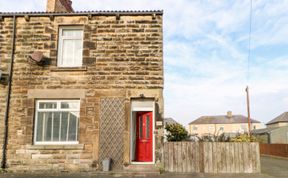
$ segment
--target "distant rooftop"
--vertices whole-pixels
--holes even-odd
[[[232,115],[232,112],[229,111],[227,114],[228,115],[224,115],[206,116],[202,116],[195,120],[189,123],[189,125],[192,124],[229,124],[244,123],[248,123],[248,118],[246,116],[240,115]],[[252,119],[251,119],[251,123],[262,123],[256,120]]]
[[[268,125],[277,123],[282,122],[288,122],[288,112],[285,112],[283,113],[272,120],[267,123],[266,125]]]
[[[283,129],[288,129],[288,127],[286,126],[282,127],[272,127],[261,129],[256,129],[251,131],[252,134],[264,134],[273,132],[274,130]]]
[[[180,124],[178,122],[173,119],[174,118],[168,117],[170,118],[164,118],[164,124],[166,127],[166,124]]]

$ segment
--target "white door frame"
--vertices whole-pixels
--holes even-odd
[[[130,163],[133,164],[155,164],[155,101],[150,101],[153,102],[153,106],[151,107],[136,107],[132,108],[131,106],[130,121],[130,155]],[[132,153],[133,145],[133,134],[135,133],[132,133],[133,129],[132,127],[133,127],[132,123],[133,117],[133,112],[145,112],[143,111],[152,112],[152,122],[153,126],[152,129],[152,136],[153,140],[152,147],[152,162],[138,162],[132,161],[132,157],[133,151]],[[135,100],[135,101],[140,102],[142,102],[138,100]],[[133,101],[131,101],[131,105],[132,103]]]

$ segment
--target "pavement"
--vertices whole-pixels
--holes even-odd
[[[117,177],[138,178],[144,177],[147,178],[248,178],[284,178],[288,178],[288,159],[284,159],[268,157],[261,157],[261,174],[205,174],[201,173],[181,174],[169,173],[165,173],[158,175],[149,175],[139,174],[135,175],[129,174],[117,174],[117,173],[106,175],[108,174],[85,173],[79,173],[75,174],[75,173],[71,174],[67,173],[55,174],[57,173],[51,174],[24,174],[18,175],[20,174],[4,173],[0,174],[0,178],[113,178]]]
[[[262,156],[261,159],[261,173],[264,175],[268,175],[272,177],[282,178],[283,177],[288,178],[288,158],[280,158],[266,157]]]

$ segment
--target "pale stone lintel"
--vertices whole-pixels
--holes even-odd
[[[74,145],[27,145],[26,148],[28,150],[83,150],[84,148],[84,144],[76,144]]]
[[[49,99],[68,99],[72,99],[81,98],[79,99],[85,98],[85,94],[86,90],[82,89],[30,89],[32,90],[28,90],[28,98],[32,98]]]
[[[163,89],[132,89],[127,92],[127,97],[130,98],[137,98],[142,96],[146,98],[155,98],[155,99],[163,97]]]

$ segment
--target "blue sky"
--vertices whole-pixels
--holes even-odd
[[[288,31],[288,0],[253,0],[253,11],[250,67],[249,78],[247,74],[250,0],[176,0],[120,0],[73,0],[74,10],[164,10],[164,34],[165,100],[165,117],[173,117],[184,125],[203,115],[216,115],[225,114],[229,109],[235,114],[246,114],[245,86],[249,83],[251,96],[251,116],[263,122],[267,122],[288,109]],[[0,0],[0,11],[45,11],[46,0]]]

